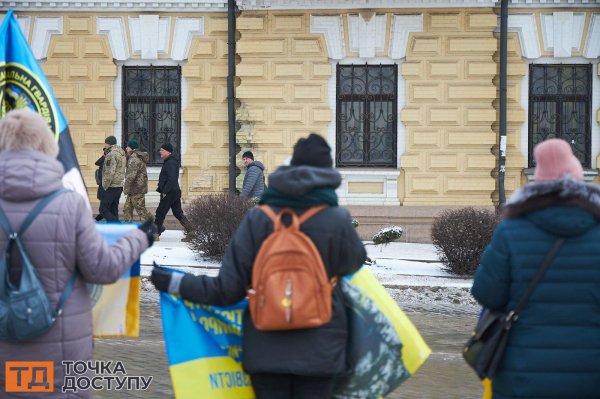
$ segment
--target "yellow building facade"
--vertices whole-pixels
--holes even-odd
[[[239,0],[236,21],[236,141],[239,149],[237,187],[241,188],[244,170],[239,154],[250,149],[266,167],[267,177],[290,156],[295,141],[313,131],[327,138],[344,182],[338,191],[340,202],[374,228],[388,222],[414,223],[412,240],[422,240],[421,225],[441,208],[452,206],[494,206],[498,203],[499,105],[499,0],[434,1],[348,0],[316,1],[286,0]],[[184,201],[206,194],[227,191],[229,158],[227,99],[228,54],[226,1],[100,2],[64,3],[41,0],[24,3],[0,2],[2,8],[12,7],[48,79],[68,121],[78,157],[91,197],[95,199],[94,165],[106,136],[113,135],[125,147],[130,114],[125,75],[128,68],[180,67],[178,122],[173,130],[182,164],[180,175]],[[563,123],[564,135],[580,152],[587,179],[597,181],[600,143],[600,0],[566,0],[547,2],[540,0],[510,1],[508,53],[508,104],[505,189],[507,197],[532,175],[531,147],[545,134],[559,134],[538,120],[550,102],[563,120],[570,111],[583,115],[581,122]],[[565,67],[582,74],[587,92],[575,100],[535,96],[536,74],[548,75]],[[390,67],[391,92],[359,95],[349,82],[350,92],[344,93],[344,79],[355,79],[355,72],[377,74],[379,66]],[[154,187],[160,166],[149,166],[150,192]],[[368,120],[385,106],[385,123]],[[148,193],[148,204],[157,203],[157,193]],[[351,121],[343,109],[362,115]]]

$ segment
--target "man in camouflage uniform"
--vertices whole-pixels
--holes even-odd
[[[137,140],[131,138],[126,149],[127,155],[127,165],[123,190],[126,197],[124,208],[124,221],[129,222],[133,221],[133,210],[135,209],[139,217],[144,221],[151,217],[145,206],[145,195],[148,190],[147,163],[149,159],[149,154],[140,150]]]
[[[119,221],[118,214],[118,206],[120,197],[123,191],[123,186],[125,178],[126,158],[124,150],[118,146],[115,136],[108,136],[105,140],[104,146],[108,149],[108,153],[105,158],[102,176],[102,187],[104,191],[101,201],[99,210],[102,215],[108,222]]]

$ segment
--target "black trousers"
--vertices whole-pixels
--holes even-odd
[[[122,193],[123,189],[122,187],[114,187],[102,191],[99,212],[108,222],[119,221],[118,214],[118,206],[120,197]]]
[[[170,208],[174,215],[187,230],[188,221],[183,212],[181,204],[181,190],[177,190],[173,190],[168,193],[164,195],[161,194],[161,199],[157,208],[156,212],[155,223],[158,229],[159,236],[160,235],[164,220]]]
[[[280,374],[260,373],[258,374],[251,374],[251,380],[257,399],[329,399],[332,394],[334,386],[334,376],[329,376],[315,377],[294,375],[290,374]]]

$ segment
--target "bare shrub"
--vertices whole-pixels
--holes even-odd
[[[497,215],[492,211],[468,207],[458,209],[446,210],[434,219],[431,233],[432,241],[439,257],[448,272],[458,275],[471,275],[476,271],[482,254],[490,240],[498,219]]]
[[[190,237],[189,246],[195,251],[214,259],[221,260],[223,257],[228,244],[246,212],[255,205],[249,200],[233,194],[225,193],[208,195],[192,200],[186,211],[186,215],[190,223],[190,230],[187,231],[187,236]]]

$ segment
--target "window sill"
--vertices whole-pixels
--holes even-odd
[[[588,182],[592,182],[595,178],[595,177],[599,175],[598,169],[584,169],[583,173],[584,175],[584,181]],[[528,180],[528,182],[532,182],[534,174],[535,168],[524,168],[524,173]]]

